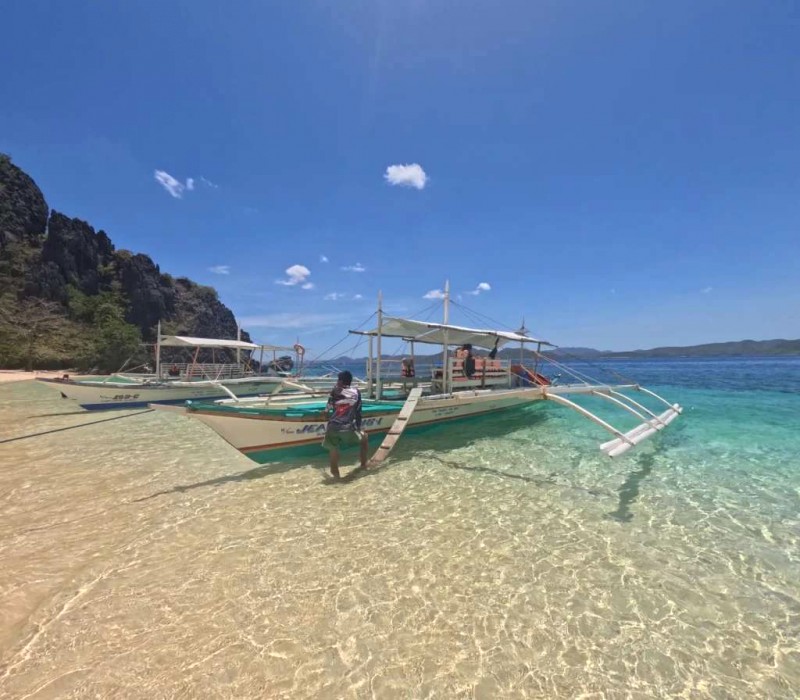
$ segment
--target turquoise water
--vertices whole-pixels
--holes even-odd
[[[71,426],[104,418],[81,413],[32,383],[0,386],[0,440],[64,428],[69,430],[0,445],[0,652],[0,697],[53,697],[576,698],[797,698],[800,694],[800,359],[606,362],[614,372],[635,378],[686,409],[669,428],[615,461],[597,449],[608,435],[568,409],[549,403],[426,431],[402,440],[384,467],[348,483],[331,485],[325,477],[325,456],[268,466],[256,466],[198,423],[167,413],[141,413],[71,430]],[[628,428],[617,412],[596,399],[582,402]]]

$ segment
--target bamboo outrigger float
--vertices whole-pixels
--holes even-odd
[[[376,329],[350,332],[368,337],[369,349],[362,427],[370,436],[390,433],[372,460],[373,464],[384,460],[406,428],[442,423],[518,408],[539,401],[550,400],[575,411],[611,433],[614,438],[600,446],[608,457],[617,457],[664,428],[682,412],[681,407],[634,383],[612,385],[591,383],[572,373],[579,381],[575,383],[555,385],[539,372],[542,346],[551,344],[524,334],[499,330],[471,328],[449,324],[449,284],[444,292],[444,324],[384,316],[379,297]],[[326,395],[322,393],[249,399],[231,398],[217,402],[190,401],[179,411],[208,425],[239,451],[260,463],[275,460],[288,450],[309,446],[318,448],[327,425]],[[596,396],[636,417],[642,422],[631,430],[622,431],[566,396]],[[382,341],[387,338],[403,339],[411,345],[411,360],[402,363],[403,372],[395,374],[386,371],[387,363],[382,354]],[[429,377],[414,373],[414,347],[417,343],[442,345],[442,364],[431,368]],[[514,342],[536,346],[534,367],[495,358],[497,349]],[[462,358],[450,356],[450,347],[468,345],[489,350],[488,357],[474,359],[474,368]],[[636,391],[668,407],[659,415],[626,395],[624,391]]]

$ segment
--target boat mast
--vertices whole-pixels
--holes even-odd
[[[161,376],[160,366],[161,340],[161,324],[159,319],[157,326],[156,355],[156,379],[160,380]]]
[[[376,385],[376,399],[380,400],[382,393],[381,359],[382,351],[382,323],[383,319],[382,302],[382,291],[379,291],[378,298],[378,304],[377,315],[378,319],[377,340]]]
[[[443,393],[448,394],[448,387],[453,383],[448,381],[448,331],[445,327],[443,337]],[[447,280],[445,284],[444,295],[444,325],[447,326],[449,322],[449,297],[450,289],[449,280]]]
[[[373,372],[374,354],[373,350],[374,338],[371,334],[368,337],[368,354],[367,377],[367,393],[370,398],[374,398],[374,377]]]
[[[236,353],[236,360],[237,366],[241,366],[241,350],[237,346]],[[241,340],[241,327],[237,322],[237,342]]]
[[[521,326],[518,333],[523,336],[527,335],[528,330],[525,326],[525,320],[523,315]],[[520,341],[520,365],[524,367],[524,345],[523,341]]]

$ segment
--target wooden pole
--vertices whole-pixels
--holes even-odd
[[[241,350],[237,346],[236,353],[236,361],[237,365],[241,365]],[[237,342],[241,340],[241,327],[237,322]]]
[[[373,337],[371,334],[368,339],[368,355],[367,378],[367,394],[370,398],[374,398],[374,389],[373,382],[374,378],[373,373],[374,352],[373,343]]]
[[[379,291],[378,300],[378,309],[377,313],[378,321],[377,346],[376,379],[376,399],[380,400],[382,396],[382,377],[381,373],[382,369],[382,324],[383,320],[382,299],[382,292]]]
[[[449,362],[448,331],[445,327],[443,341],[443,373],[442,377],[443,393],[448,393],[448,387],[452,387],[452,381],[449,381],[449,376],[448,366]],[[449,288],[450,290],[449,280],[447,280],[445,285],[444,296],[444,324],[446,327],[449,323]]]
[[[156,379],[159,380],[161,379],[161,370],[160,366],[161,362],[161,324],[158,320],[157,329],[156,354]]]

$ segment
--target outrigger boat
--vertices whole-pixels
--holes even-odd
[[[376,329],[350,332],[369,337],[369,352],[362,427],[370,436],[387,434],[370,463],[375,464],[385,458],[406,428],[444,423],[517,408],[539,401],[549,400],[572,409],[610,432],[614,438],[601,445],[602,452],[614,458],[664,428],[682,412],[681,407],[636,384],[598,384],[583,380],[578,373],[571,372],[578,382],[555,385],[539,372],[539,361],[545,359],[541,347],[551,344],[524,334],[499,330],[470,328],[448,324],[449,293],[446,288],[444,303],[444,324],[384,316],[379,300]],[[293,397],[272,396],[258,399],[231,398],[215,402],[189,401],[182,407],[169,407],[209,426],[235,448],[258,463],[266,463],[305,446],[319,446],[327,424],[325,394],[307,394]],[[635,416],[640,423],[624,433],[568,398],[571,394],[596,396]],[[411,362],[405,362],[401,373],[388,372],[380,347],[385,338],[403,339],[411,344]],[[412,375],[415,343],[442,345],[442,365],[432,367],[427,378]],[[496,351],[509,343],[519,343],[521,348],[535,344],[534,367],[495,358]],[[488,358],[474,358],[474,368],[465,366],[465,358],[451,356],[451,347],[467,345],[490,350]],[[635,390],[667,408],[658,414],[626,395]]]
[[[287,373],[272,375],[257,374],[249,361],[252,355],[243,361],[240,353],[261,353],[258,368],[263,367],[264,352],[272,352],[275,359],[278,352],[296,350],[296,348],[256,344],[239,340],[227,340],[179,336],[162,336],[159,329],[156,346],[156,373],[151,375],[116,374],[98,378],[81,378],[37,379],[88,410],[130,409],[144,407],[150,404],[181,404],[188,400],[211,401],[227,397],[248,397],[261,396],[288,389],[308,392],[309,386],[297,382]],[[237,363],[205,363],[197,362],[201,349],[222,350],[236,350]],[[161,355],[162,347],[179,348],[195,351],[192,360],[187,363],[173,363],[164,371]],[[336,380],[330,379],[328,387]]]

